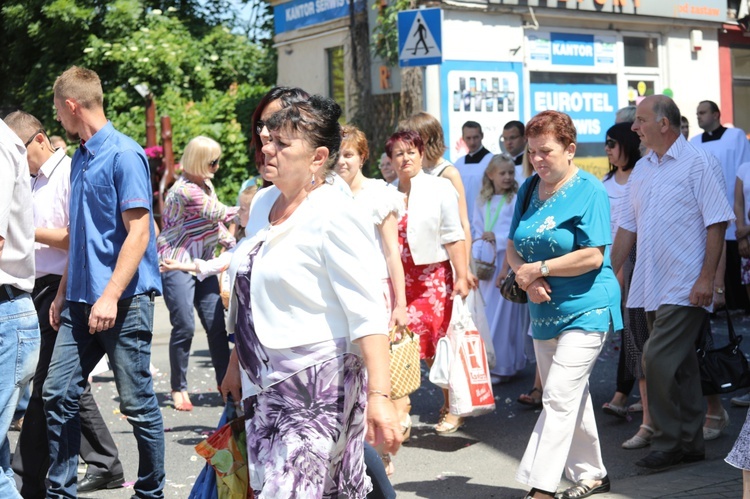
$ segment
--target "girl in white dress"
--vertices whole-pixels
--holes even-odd
[[[405,278],[398,242],[398,222],[405,212],[404,196],[396,188],[380,179],[373,179],[365,177],[362,171],[363,164],[369,158],[369,150],[366,137],[363,132],[351,125],[344,125],[342,129],[342,142],[338,161],[334,168],[336,173],[349,185],[356,204],[362,211],[362,216],[369,217],[372,222],[373,237],[383,258],[373,264],[373,272],[377,272],[382,280],[388,309],[385,313],[389,314],[390,320],[389,327],[406,326],[408,322],[406,307]],[[398,412],[404,434],[408,436],[411,426],[409,411],[411,406],[409,395],[393,401]],[[381,454],[387,473],[392,474],[394,470],[389,454]]]
[[[485,171],[479,196],[475,204],[472,222],[473,240],[480,239],[490,244],[473,244],[474,258],[490,262],[493,256],[489,253],[494,242],[496,254],[496,271],[490,279],[480,281],[479,288],[484,299],[487,318],[492,336],[496,357],[496,364],[491,370],[494,382],[506,381],[525,367],[526,359],[524,348],[526,332],[529,326],[528,307],[524,304],[518,304],[503,299],[498,286],[507,273],[508,267],[505,255],[507,238],[515,207],[518,185],[515,179],[515,166],[512,158],[507,153],[493,156]]]

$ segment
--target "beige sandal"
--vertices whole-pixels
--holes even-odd
[[[647,425],[643,424],[639,428],[645,430],[645,437],[641,436],[641,431],[639,430],[634,436],[622,443],[622,449],[638,449],[643,448],[649,445],[653,436],[654,432],[653,428]]]
[[[434,428],[436,433],[439,435],[445,435],[454,433],[465,424],[465,419],[462,417],[457,417],[456,423],[451,423],[447,421],[448,414],[444,414]]]

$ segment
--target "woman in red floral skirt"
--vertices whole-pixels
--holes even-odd
[[[450,319],[453,296],[458,295],[465,298],[468,293],[467,271],[468,266],[464,242],[465,237],[460,221],[458,207],[458,195],[449,180],[428,175],[422,172],[423,141],[416,131],[400,131],[391,136],[386,143],[386,152],[399,179],[398,190],[405,194],[406,213],[399,222],[399,240],[405,275],[407,310],[410,329],[420,336],[421,357],[431,366],[434,357],[437,340],[446,334]],[[434,430],[440,434],[454,433],[463,423],[463,419],[449,414],[448,392],[444,390],[444,402],[440,418]]]

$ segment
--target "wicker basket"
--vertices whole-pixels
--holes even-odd
[[[492,260],[488,262],[472,257],[475,265],[475,274],[479,280],[488,280],[493,279],[496,268],[496,245],[494,242],[490,242],[480,238],[473,241],[472,246],[478,243],[483,244],[487,244],[492,246]]]

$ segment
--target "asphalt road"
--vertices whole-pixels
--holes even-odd
[[[461,430],[450,436],[438,436],[432,430],[442,398],[437,387],[425,380],[422,388],[412,396],[413,431],[411,441],[405,445],[394,459],[396,470],[392,480],[400,498],[520,498],[526,490],[513,477],[539,413],[515,402],[517,395],[531,388],[535,366],[531,365],[509,383],[494,386],[497,409],[493,413],[469,420]],[[222,410],[222,403],[216,389],[204,332],[199,328],[194,341],[188,377],[194,410],[190,413],[173,410],[168,379],[168,343],[170,327],[163,301],[157,300],[152,362],[160,371],[153,381],[162,409],[165,427],[167,483],[165,497],[186,498],[204,462],[194,451],[194,446],[215,428]],[[640,423],[638,418],[628,421],[603,414],[598,408],[611,398],[614,390],[618,340],[610,338],[591,376],[591,386],[604,459],[612,482],[612,494],[602,494],[597,497],[646,497],[637,492],[626,495],[616,495],[618,488],[636,490],[640,480],[653,482],[653,478],[638,476],[644,471],[633,464],[646,454],[647,450],[623,450],[619,444],[636,432]],[[92,390],[117,444],[125,469],[127,486],[135,479],[138,456],[131,428],[119,411],[117,394],[110,371],[94,378]],[[746,410],[729,407],[729,395],[723,400],[731,419],[731,425],[720,438],[707,444],[707,461],[693,466],[697,476],[701,466],[728,467],[722,462],[738,435],[746,415]],[[85,494],[81,497],[109,499],[131,497],[131,488]],[[735,313],[735,326],[740,334],[750,332],[750,318]],[[724,320],[714,319],[717,346],[726,343]],[[11,449],[15,446],[16,433],[11,433]],[[733,482],[728,485],[730,490],[738,486]],[[705,486],[710,485],[711,478],[705,478]],[[735,497],[742,495],[738,488]]]

